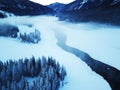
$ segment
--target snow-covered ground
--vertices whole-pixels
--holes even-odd
[[[63,50],[59,47],[56,44],[57,41],[55,37],[54,32],[58,31],[64,33],[67,37],[67,44],[73,47],[77,48],[86,52],[96,59],[106,63],[115,67],[120,70],[120,43],[119,44],[120,36],[120,29],[119,27],[104,25],[90,23],[84,24],[85,23],[77,24],[73,24],[65,22],[59,21],[56,17],[46,16],[39,16],[33,17],[25,16],[23,17],[14,17],[2,19],[0,19],[0,23],[7,23],[12,24],[18,26],[21,32],[25,31],[30,32],[31,32],[32,28],[40,30],[41,34],[41,41],[37,44],[32,44],[22,43],[16,39],[7,38],[3,37],[0,37],[0,60],[17,59],[26,57],[30,58],[33,54],[36,57],[47,56],[45,57],[51,56],[61,63],[60,64],[64,65],[67,71],[67,76],[65,81],[67,84],[63,85],[65,86],[59,89],[61,90],[111,90],[111,89],[108,83],[100,76],[95,73],[81,60],[72,54]]]

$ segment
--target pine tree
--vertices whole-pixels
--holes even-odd
[[[0,73],[3,68],[3,64],[0,60]]]
[[[24,66],[23,59],[19,59],[18,64],[18,69],[20,76],[24,75]]]
[[[6,74],[6,68],[4,66],[0,74],[0,79],[1,81],[3,86],[6,86],[7,82],[5,81],[7,81]]]
[[[39,74],[41,70],[41,62],[40,57],[36,62],[35,66],[36,74],[36,75],[40,75]]]
[[[46,64],[46,62],[47,62],[45,57],[43,56],[42,55],[41,67],[44,68]]]

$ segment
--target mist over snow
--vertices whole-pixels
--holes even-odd
[[[120,70],[120,42],[119,44],[120,36],[120,27],[114,26],[106,25],[91,23],[82,23],[76,24],[70,23],[63,21],[58,21],[58,18],[50,16],[36,16],[32,17],[28,16],[23,16],[25,17],[15,17],[0,19],[0,24],[7,23],[17,26],[19,27],[20,32],[30,32],[34,29],[38,29],[40,31],[41,35],[41,40],[38,44],[34,44],[22,43],[19,41],[15,39],[0,37],[0,51],[1,49],[0,56],[0,60],[17,59],[26,57],[30,58],[32,55],[36,57],[38,57],[47,56],[45,57],[51,56],[65,66],[67,72],[67,76],[65,82],[66,84],[59,90],[111,90],[110,86],[109,85],[102,77],[98,75],[94,72],[81,60],[72,54],[63,50],[58,46],[56,44],[57,41],[55,36],[55,32],[60,32],[66,35],[67,42],[65,43],[68,45],[76,48],[88,53],[90,56],[94,58],[112,66]]]

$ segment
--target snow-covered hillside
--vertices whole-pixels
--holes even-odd
[[[120,0],[74,0],[74,1],[66,5],[61,9],[59,13],[56,14],[56,17],[57,15],[60,19],[61,20],[66,20],[72,22],[92,22],[90,21],[94,22],[107,23],[116,25],[120,25],[120,16],[119,18],[120,14]]]
[[[91,9],[102,7],[103,7],[107,6],[106,7],[110,6],[108,7],[119,4],[120,2],[120,0],[76,0],[74,1],[73,2],[66,5],[63,9],[63,11],[77,10],[81,10],[82,9],[86,10]]]
[[[10,13],[0,10],[0,18],[2,18],[14,16],[14,14]]]
[[[75,24],[64,22],[59,21],[56,17],[47,16],[43,16],[29,17],[25,16],[27,17],[14,17],[2,19],[0,19],[0,23],[7,23],[12,24],[18,26],[21,32],[22,32],[28,28],[27,32],[32,30],[31,27],[27,27],[27,25],[32,25],[33,30],[35,28],[39,30],[41,34],[41,41],[37,44],[32,44],[22,43],[15,39],[0,37],[0,60],[17,59],[27,57],[31,57],[32,55],[36,57],[48,56],[52,56],[54,58],[58,61],[63,65],[65,66],[67,72],[67,76],[65,82],[66,83],[62,88],[61,86],[60,90],[107,90],[111,90],[111,89],[108,83],[100,76],[94,72],[81,60],[72,54],[63,50],[58,46],[56,44],[57,40],[55,36],[55,32],[60,32],[65,34],[67,38],[67,45],[74,47],[86,52],[94,58],[101,61],[113,66],[118,69],[120,70],[120,54],[119,56],[120,50],[120,45],[119,41],[120,37],[120,27],[113,27],[113,26],[90,23],[84,24],[86,23]]]
[[[6,0],[8,1],[4,0],[0,0],[0,10],[7,11],[5,12],[10,12],[16,15],[42,15],[47,14],[45,15],[49,14],[53,14],[54,13],[52,9],[51,9],[46,6],[44,6],[40,4],[33,2],[29,0]]]

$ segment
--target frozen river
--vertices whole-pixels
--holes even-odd
[[[111,90],[111,89],[108,83],[100,76],[94,72],[81,60],[77,57],[70,53],[62,49],[56,44],[57,40],[55,36],[55,32],[59,33],[59,32],[64,34],[66,38],[66,44],[70,46],[81,50],[88,53],[93,58],[110,65],[120,70],[120,41],[119,43],[120,37],[120,27],[107,25],[91,23],[82,23],[76,24],[70,23],[63,21],[58,21],[58,18],[49,16],[37,16],[33,17],[27,16],[23,16],[25,17],[13,17],[4,19],[0,19],[0,23],[7,23],[12,24],[19,27],[20,32],[30,32],[35,29],[39,30],[41,34],[41,40],[38,44],[34,44],[22,43],[16,39],[15,39],[0,37],[0,60],[16,59],[27,57],[31,57],[32,55],[36,57],[47,56],[45,57],[51,56],[61,63],[60,64],[64,65],[67,71],[67,76],[66,78],[64,87],[60,88],[60,90],[103,90]],[[64,38],[61,37],[61,41],[64,42]]]

